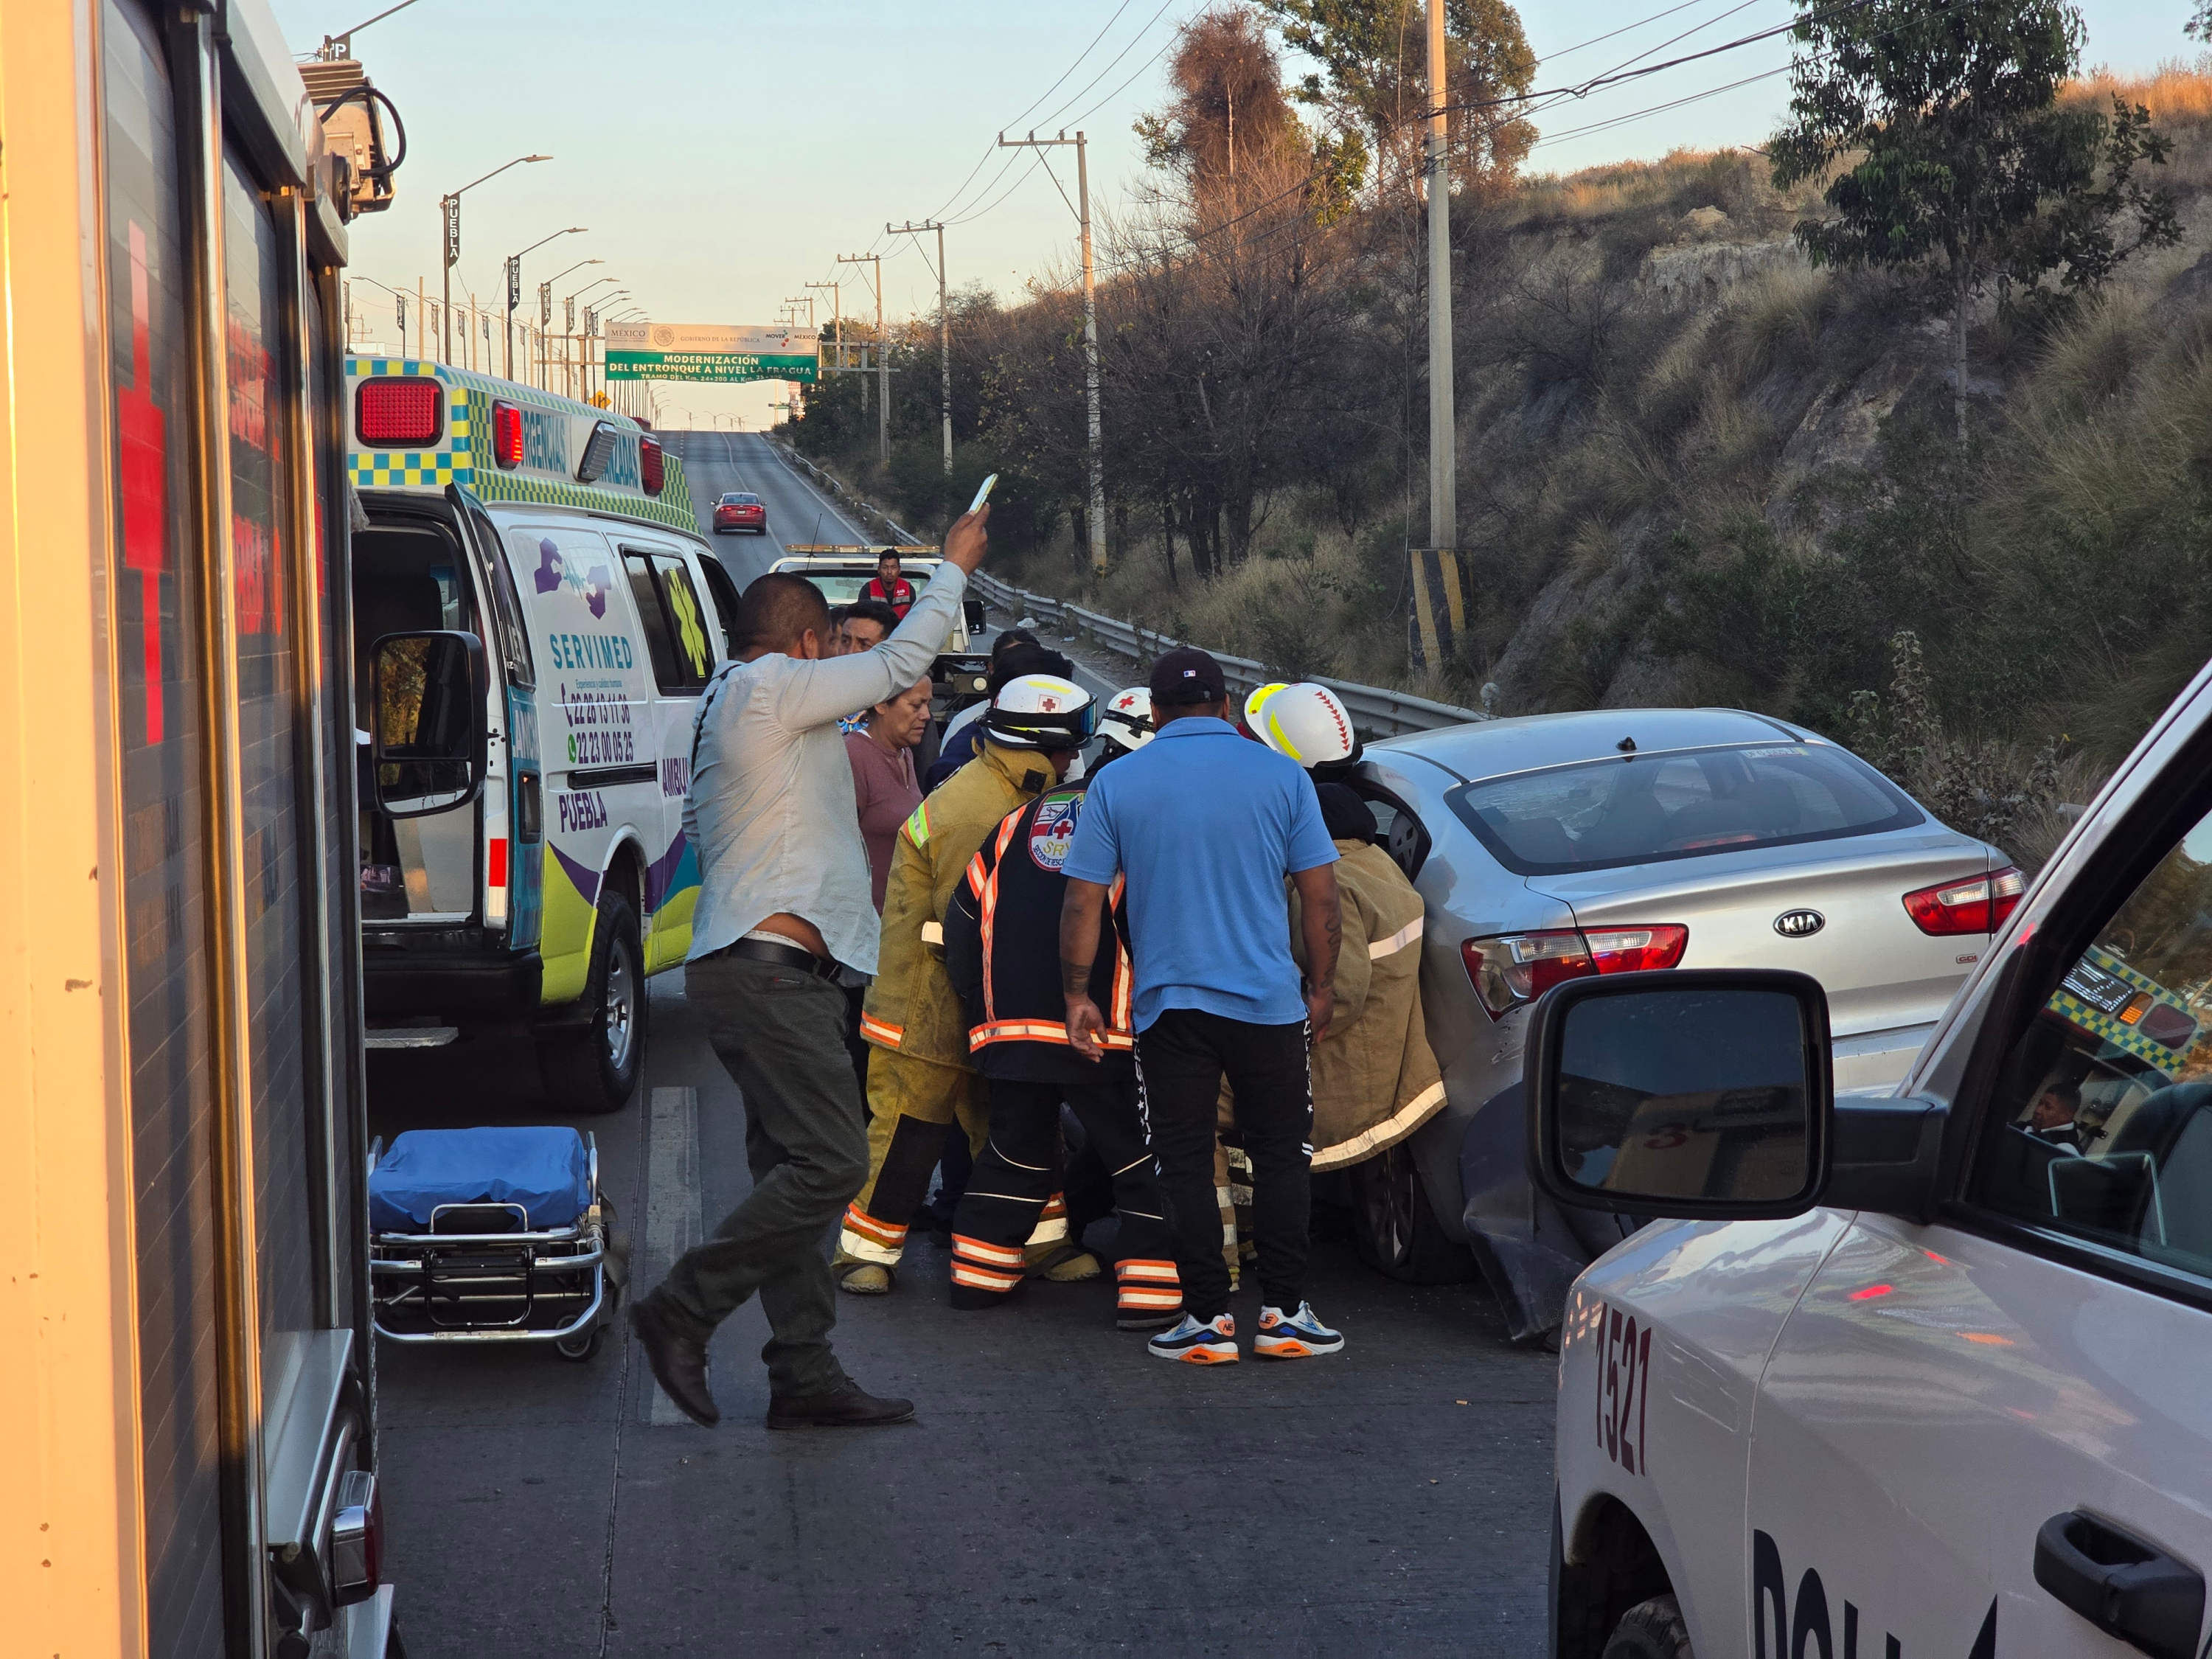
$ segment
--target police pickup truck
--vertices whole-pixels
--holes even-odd
[[[1823,991],[1801,974],[1722,969],[1584,979],[1553,989],[1532,1020],[1527,1070],[1532,1174],[1560,1202],[1666,1219],[1635,1233],[1582,1274],[1570,1298],[1560,1354],[1550,1651],[1562,1658],[1992,1659],[1999,1653],[2196,1658],[2205,1650],[2205,1574],[2212,1553],[2212,668],[2161,717],[2070,835],[1955,998],[1893,1098],[1833,1098]]]
[[[832,606],[851,605],[878,572],[878,549],[860,544],[789,544],[786,556],[771,564],[771,572],[802,575],[817,586]],[[971,648],[973,640],[986,626],[983,602],[970,597],[963,605],[963,614],[932,667],[933,707],[939,716],[975,701],[984,694],[988,657]],[[897,552],[904,576],[919,594],[942,562],[936,546],[903,546],[880,550]]]

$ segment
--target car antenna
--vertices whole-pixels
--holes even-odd
[[[811,544],[818,544],[818,532],[822,514],[817,511],[817,516],[810,535],[809,540]]]
[[[1626,755],[1636,752],[1637,745],[1632,737],[1625,737],[1615,745],[1617,750]]]

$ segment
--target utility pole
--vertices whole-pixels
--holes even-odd
[[[933,231],[937,235],[938,254],[935,268],[939,290],[942,469],[949,476],[952,466],[952,420],[949,352],[949,312],[944,243],[944,223],[927,220],[919,224],[910,221],[902,226],[886,225],[886,234],[918,234]]]
[[[889,399],[887,339],[885,336],[879,255],[837,256],[838,264],[871,264],[873,268],[872,285],[877,309],[875,348],[879,396],[878,430],[879,437],[879,461],[887,462]],[[864,414],[866,407],[866,379],[862,380]]]
[[[1452,282],[1449,228],[1449,96],[1445,43],[1445,0],[1427,0],[1425,21],[1428,108],[1425,177],[1429,213],[1428,305],[1430,404],[1430,495],[1429,538],[1436,560],[1440,595],[1431,597],[1419,569],[1414,574],[1413,592],[1422,653],[1431,668],[1439,667],[1464,619],[1455,549],[1455,462],[1452,335]],[[1436,615],[1439,598],[1445,615]]]
[[[1073,204],[1079,222],[1085,308],[1084,336],[1089,484],[1089,505],[1085,523],[1093,570],[1103,573],[1108,564],[1104,515],[1100,380],[1091,223],[1088,204],[1085,135],[1080,130],[1071,140],[1063,131],[1053,138],[1039,139],[1032,130],[1026,139],[1010,141],[999,135],[1000,147],[1044,149],[1073,143],[1077,152],[1079,185],[1078,203]]]

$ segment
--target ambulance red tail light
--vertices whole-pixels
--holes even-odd
[[[1463,962],[1473,985],[1487,1013],[1493,1020],[1535,999],[1563,981],[1609,973],[1667,969],[1678,965],[1686,950],[1687,927],[1678,924],[1653,925],[1589,931],[1560,930],[1523,933],[1467,940],[1462,946]]]
[[[362,380],[356,392],[356,430],[363,447],[420,449],[435,445],[444,432],[441,382],[428,377],[377,376]]]
[[[2019,869],[2008,867],[1986,877],[1935,885],[1904,894],[1902,902],[1911,917],[1923,933],[1937,937],[1991,933],[2000,927],[2017,905],[2024,891],[2025,879]]]
[[[523,459],[523,422],[521,411],[518,406],[503,401],[495,401],[492,405],[492,431],[494,458],[499,468],[511,470],[519,465]]]
[[[641,487],[647,495],[657,496],[661,494],[665,482],[665,468],[662,446],[653,438],[640,434],[640,467]]]

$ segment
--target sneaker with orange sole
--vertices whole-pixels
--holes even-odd
[[[1225,1313],[1203,1323],[1187,1312],[1177,1325],[1149,1339],[1148,1351],[1155,1357],[1166,1360],[1202,1364],[1237,1363],[1241,1357],[1237,1345],[1233,1316]]]
[[[1340,1352],[1345,1344],[1341,1334],[1322,1324],[1306,1303],[1302,1302],[1295,1313],[1287,1316],[1276,1307],[1263,1307],[1254,1343],[1255,1357],[1278,1359],[1293,1359],[1327,1355]]]

